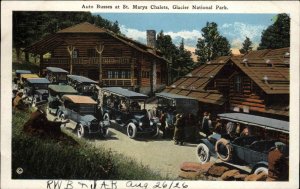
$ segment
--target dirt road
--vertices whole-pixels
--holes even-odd
[[[162,139],[162,133],[155,137],[143,137],[136,139],[131,139],[125,134],[113,128],[109,128],[109,136],[105,139],[99,139],[95,138],[90,140],[84,139],[96,147],[109,149],[113,152],[119,153],[124,155],[133,159],[137,162],[149,167],[152,170],[159,173],[164,176],[170,179],[177,179],[180,169],[180,165],[184,162],[198,162],[198,159],[196,155],[196,148],[197,144],[186,143],[182,146],[173,144],[175,143],[170,139]],[[73,126],[71,122],[66,125],[67,130],[72,127],[74,128],[75,124]],[[210,161],[218,162],[220,161],[211,156]],[[51,115],[47,115],[49,119],[52,120],[55,118]]]
[[[180,164],[186,161],[193,162],[197,162],[196,149],[196,144],[192,144],[186,143],[182,146],[178,145],[175,145],[173,141],[169,139],[162,139],[161,135],[159,136],[150,138],[150,137],[138,139],[137,140],[131,139],[125,134],[118,131],[114,129],[110,129],[110,137],[106,140],[97,140],[93,142],[96,146],[101,146],[107,149],[110,149],[118,153],[121,153],[136,160],[136,161],[148,166],[152,170],[158,172],[163,176],[168,176],[168,178],[177,178],[179,171]]]

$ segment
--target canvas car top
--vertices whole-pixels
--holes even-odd
[[[99,83],[95,81],[83,76],[75,75],[67,75],[67,77],[80,83],[92,84],[96,84]]]
[[[16,70],[15,73],[18,74],[30,74],[33,73],[29,70]]]
[[[47,70],[51,72],[60,73],[67,73],[69,72],[61,68],[55,67],[46,67]]]
[[[125,89],[120,87],[105,87],[103,88],[102,89],[102,90],[112,93],[116,95],[126,97],[132,99],[147,99],[148,97],[148,96],[143,94],[128,90],[129,89]]]
[[[44,78],[29,78],[27,79],[28,83],[35,84],[50,84],[50,81],[48,79]]]
[[[171,93],[163,92],[159,93],[156,93],[157,98],[158,97],[162,97],[170,99],[189,99],[194,100],[196,99],[188,96],[185,96]]]
[[[40,77],[36,74],[21,74],[21,78],[25,79],[32,78],[38,78]]]
[[[269,130],[273,130],[280,131],[285,133],[289,133],[289,122],[287,121],[279,120],[271,118],[267,118],[265,117],[247,114],[239,113],[225,113],[221,114],[218,114],[218,115],[221,119],[235,122],[262,127],[263,127]]]
[[[72,95],[65,95],[61,98],[65,100],[66,99],[78,104],[97,104],[97,102],[92,99],[92,98],[88,96]]]
[[[65,85],[49,85],[48,88],[58,93],[77,93],[79,92],[72,87],[73,86]]]

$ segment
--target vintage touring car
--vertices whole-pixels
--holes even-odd
[[[28,97],[27,100],[32,106],[36,106],[47,103],[49,94],[48,91],[48,85],[51,83],[45,78],[28,78],[24,84],[24,94]]]
[[[163,92],[160,93],[156,93],[157,103],[157,116],[160,117],[161,113],[164,112],[167,114],[166,121],[166,126],[171,134],[167,135],[170,137],[173,137],[173,133],[172,135],[174,129],[175,117],[177,113],[189,115],[187,114],[193,114],[193,116],[196,116],[198,112],[199,108],[198,102],[196,99],[186,96]],[[190,126],[192,127],[185,127],[185,139],[187,140],[191,139],[193,141],[196,136],[196,134],[195,127]]]
[[[268,153],[271,148],[275,147],[275,142],[281,141],[288,145],[289,131],[289,122],[270,118],[240,113],[223,113],[218,115],[222,121],[228,121],[234,123],[238,123],[251,131],[252,134],[248,135],[234,137],[229,134],[221,133],[215,133],[208,137],[208,139],[202,139],[196,150],[198,158],[201,163],[208,162],[212,156],[226,162],[241,163],[250,167],[253,173],[268,172]]]
[[[61,107],[62,103],[61,97],[66,94],[78,94],[77,90],[75,90],[72,86],[66,85],[49,85],[48,88],[49,92],[48,105],[48,112],[52,114],[57,115],[57,113],[60,105]]]
[[[55,84],[63,83],[61,84],[63,84],[67,83],[67,77],[68,71],[65,70],[61,68],[55,67],[46,67],[46,71],[47,73],[46,78],[51,82],[49,83]]]
[[[98,96],[98,91],[95,85],[99,83],[95,81],[83,76],[77,75],[67,75],[67,80],[69,85],[70,85],[76,89],[80,95],[89,96],[93,98],[95,100],[97,100]]]
[[[158,131],[157,123],[150,119],[147,112],[145,108],[145,102],[148,96],[119,87],[107,87],[102,89],[102,99],[103,119],[108,121],[113,119],[117,124],[119,129],[127,134],[131,138],[135,138],[139,135],[146,134],[154,136],[158,134],[159,130]],[[139,105],[142,104],[143,108]]]
[[[86,96],[74,95],[63,95],[62,100],[63,104],[59,108],[57,115],[61,120],[67,119],[71,120],[71,122],[75,123],[73,128],[77,133],[78,137],[85,137],[89,135],[96,134],[105,137],[108,133],[108,127],[109,125],[107,121],[99,121],[102,116],[97,107],[97,102],[90,97]]]

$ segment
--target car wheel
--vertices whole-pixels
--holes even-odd
[[[109,133],[109,128],[105,127],[106,128],[102,128],[102,136],[104,137],[108,137]]]
[[[137,129],[134,123],[129,123],[127,126],[127,134],[129,138],[135,138],[136,136]]]
[[[103,120],[106,121],[110,121],[110,117],[108,113],[105,113],[103,116]]]
[[[63,122],[64,120],[65,122],[65,115],[62,113],[61,115],[60,113],[59,120]],[[62,127],[66,127],[66,123],[60,125],[64,126]]]
[[[263,172],[263,173],[268,174],[268,168],[265,166],[259,166],[258,168],[257,166],[253,172],[255,174],[259,174]]]
[[[86,136],[86,130],[83,125],[79,124],[77,128],[77,136],[80,138],[82,138]]]
[[[155,137],[159,135],[160,131],[158,127],[156,127],[155,131],[154,131],[152,136]]]
[[[203,143],[200,143],[197,147],[197,155],[200,162],[201,163],[205,163],[209,161],[210,159],[210,155],[208,147]]]
[[[215,150],[220,160],[221,159],[223,161],[227,162],[231,160],[232,158],[232,153],[233,149],[231,145],[228,140],[227,140],[223,138],[222,138],[218,140],[215,145]]]

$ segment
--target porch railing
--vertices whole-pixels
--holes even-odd
[[[132,86],[137,85],[137,79],[133,79],[133,80],[131,83],[131,79],[102,79],[104,85],[109,86]]]
[[[136,59],[135,58],[123,57],[103,57],[102,60],[102,64],[125,64],[136,63]],[[72,61],[73,64],[99,64],[99,57],[80,57],[76,58],[73,58]],[[61,65],[65,64],[66,65],[70,64],[70,58],[51,58],[49,59],[44,59],[43,62],[46,65],[52,65],[50,64],[59,65],[57,64]]]

